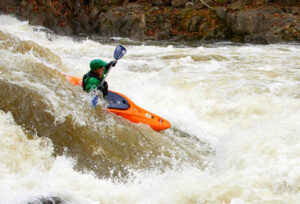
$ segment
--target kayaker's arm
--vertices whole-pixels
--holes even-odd
[[[106,75],[107,71],[112,67],[110,66],[115,67],[116,63],[117,65],[117,60],[114,60],[110,62],[105,66],[106,73],[105,71],[104,75],[105,73]]]

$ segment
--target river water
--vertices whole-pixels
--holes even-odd
[[[299,203],[300,196],[300,45],[296,43],[289,44],[255,45],[223,43],[188,45],[153,42],[149,43],[134,42],[126,39],[114,39],[103,41],[56,36],[43,27],[35,27],[6,15],[0,15],[0,180],[0,203],[38,203],[44,201],[53,201],[67,203],[228,203],[236,204],[251,203]],[[112,61],[114,48],[121,43],[126,47],[128,52],[111,71],[107,79],[110,89],[124,94],[138,105],[170,121],[172,128],[162,132],[155,132],[145,125],[131,123],[105,110],[105,103],[101,103],[95,110],[89,103],[90,97],[78,87],[72,86],[61,73],[81,77],[89,70],[89,60],[96,58]]]

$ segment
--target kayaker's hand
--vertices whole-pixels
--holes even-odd
[[[108,93],[108,85],[106,81],[105,82],[98,86],[98,90],[99,90],[103,93],[103,97],[105,97]]]
[[[117,60],[112,60],[114,61],[111,61],[112,66],[115,67],[116,63],[117,65]]]
[[[111,66],[116,67],[114,66],[118,63],[116,62],[118,61],[114,60],[110,62],[106,65],[106,68],[110,68]]]
[[[105,81],[104,80],[103,86],[105,90],[108,90],[108,83]]]

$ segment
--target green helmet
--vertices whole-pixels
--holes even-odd
[[[105,67],[107,63],[99,59],[95,59],[90,62],[90,66],[91,70],[94,70],[92,71],[99,69],[101,67]]]

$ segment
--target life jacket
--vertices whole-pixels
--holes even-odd
[[[86,91],[85,82],[86,79],[89,78],[93,77],[99,79],[97,80],[102,81],[101,78],[97,77],[99,76],[91,70],[92,71],[90,71],[86,74],[83,76],[82,85],[83,90]]]

